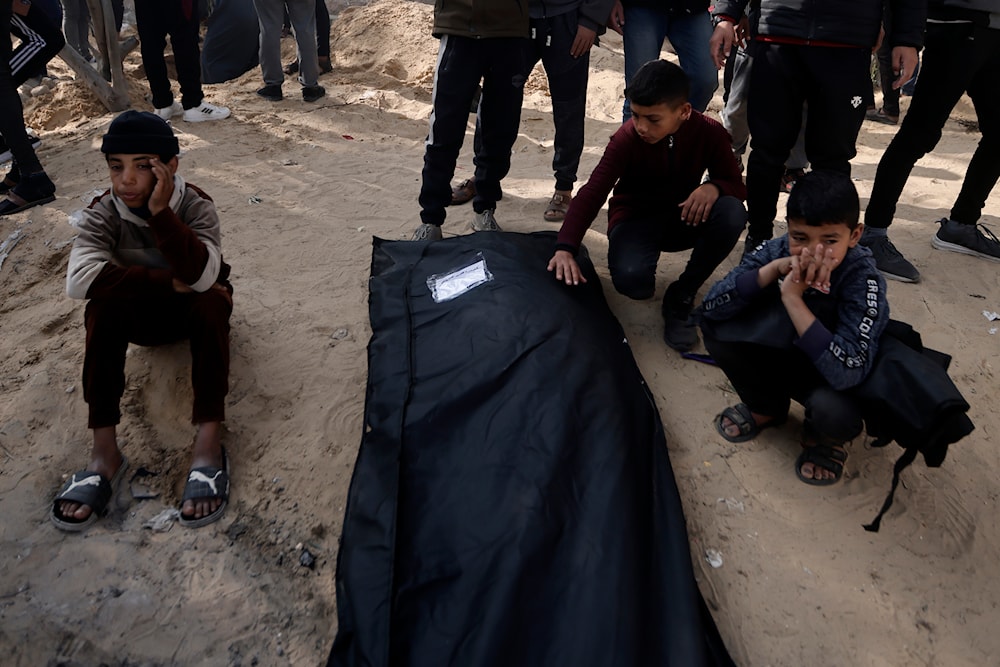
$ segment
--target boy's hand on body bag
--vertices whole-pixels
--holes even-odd
[[[719,197],[719,191],[717,187],[709,183],[705,183],[696,188],[685,201],[680,204],[681,212],[681,219],[688,225],[695,226],[707,220],[712,208]]]
[[[149,199],[148,206],[151,213],[156,215],[168,207],[174,188],[173,176],[164,164],[158,158],[152,158],[150,163],[153,173],[157,180]]]
[[[576,285],[587,282],[573,256],[570,252],[563,250],[557,250],[547,266],[547,271],[554,271],[556,279],[564,282],[568,285]]]

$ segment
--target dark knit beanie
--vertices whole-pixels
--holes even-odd
[[[101,149],[103,153],[140,154],[152,154],[164,157],[172,157],[179,154],[179,143],[168,123],[162,118],[151,112],[128,110],[113,120],[103,140]]]

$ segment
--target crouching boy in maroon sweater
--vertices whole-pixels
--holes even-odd
[[[661,310],[665,321],[664,338],[668,346],[681,351],[689,350],[697,341],[697,329],[690,315],[696,292],[733,248],[746,223],[745,190],[726,130],[717,122],[693,110],[688,100],[689,80],[679,66],[663,60],[646,63],[636,74],[627,90],[633,117],[614,134],[598,166],[572,202],[558,236],[557,249],[547,268],[569,286],[584,280],[574,258],[586,232],[613,189],[608,216],[608,264],[615,290],[633,299],[649,299],[654,295],[656,266],[661,251],[693,250],[684,271],[665,291]],[[706,169],[709,179],[702,182]]]
[[[84,213],[70,256],[66,290],[71,298],[88,299],[85,315],[86,343],[83,371],[84,397],[88,405],[93,444],[89,467],[70,476],[54,501],[50,518],[59,529],[74,532],[83,530],[103,514],[128,464],[117,445],[116,428],[121,416],[119,404],[125,388],[125,361],[128,344],[159,345],[189,339],[192,359],[193,423],[197,425],[192,461],[180,509],[180,523],[195,528],[220,519],[229,498],[228,462],[220,440],[229,367],[229,319],[232,309],[229,268],[222,259],[219,221],[212,199],[177,175],[179,144],[167,122],[150,112],[126,111],[113,121],[102,143],[113,188],[93,201]]]

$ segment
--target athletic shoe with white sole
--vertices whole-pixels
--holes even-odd
[[[214,105],[203,101],[200,105],[183,111],[183,119],[188,122],[200,122],[218,120],[224,119],[230,116],[230,110],[225,107]]]
[[[175,100],[169,107],[159,108],[154,109],[154,113],[163,119],[169,121],[171,118],[182,115],[184,111],[183,107],[180,102]]]
[[[946,218],[939,221],[941,227],[932,239],[932,245],[935,249],[946,250],[975,256],[993,261],[1000,262],[1000,240],[985,226],[978,224],[963,224]]]

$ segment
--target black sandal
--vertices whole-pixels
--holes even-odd
[[[0,201],[0,216],[14,214],[35,206],[46,204],[55,200],[55,186],[45,173],[41,173],[23,177],[22,181],[10,189],[5,200]]]
[[[716,416],[714,421],[717,432],[727,441],[735,443],[742,443],[756,438],[762,430],[766,428],[779,426],[785,423],[788,416],[774,417],[760,425],[756,424],[750,409],[746,404],[742,402],[733,406],[728,407]],[[739,428],[740,434],[736,436],[729,435],[723,426],[723,418],[728,419]]]
[[[816,444],[811,446],[805,447],[796,460],[795,469],[797,477],[806,484],[821,486],[833,485],[841,480],[844,466],[849,455],[843,445]],[[801,469],[804,463],[810,463],[830,472],[834,473],[834,477],[829,479],[817,479],[803,476]]]

